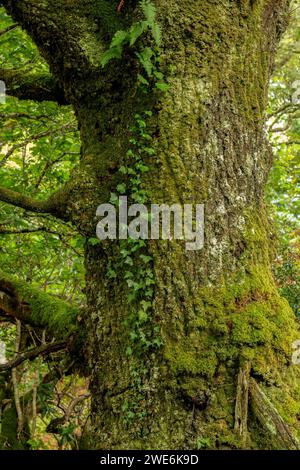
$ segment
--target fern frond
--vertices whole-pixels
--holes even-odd
[[[136,23],[132,25],[129,32],[130,40],[130,46],[134,45],[137,40],[144,32],[147,27],[148,27],[147,22],[143,21],[142,22]]]
[[[101,59],[101,64],[103,68],[110,60],[115,59],[120,59],[122,58],[122,54],[123,48],[120,46],[116,46],[118,47],[113,47],[104,52]]]
[[[156,8],[154,4],[149,0],[142,0],[141,3],[141,8],[150,27],[154,24],[156,16]]]

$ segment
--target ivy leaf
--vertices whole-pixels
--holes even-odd
[[[140,257],[144,263],[148,263],[152,261],[154,259],[150,256],[142,255],[140,255]]]
[[[110,199],[110,203],[112,204],[116,204],[118,200],[118,195],[115,193],[111,193]]]
[[[117,191],[121,194],[125,194],[126,192],[126,184],[124,183],[120,183],[122,184],[118,184],[116,190],[117,188]]]
[[[143,310],[139,310],[138,315],[139,320],[142,324],[143,323],[147,322],[148,318],[148,314]]]
[[[99,239],[94,237],[92,237],[88,239],[89,244],[91,244],[93,246],[97,245],[98,243],[99,245]]]
[[[164,76],[163,73],[162,73],[158,71],[154,71],[154,75],[156,79],[157,77],[157,80],[161,80],[159,81],[163,80]]]
[[[122,166],[119,168],[119,172],[122,174],[127,174],[128,173],[128,169],[124,166]]]
[[[149,82],[140,74],[138,74],[138,80],[143,84],[149,86]]]

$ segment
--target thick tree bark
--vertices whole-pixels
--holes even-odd
[[[96,55],[90,52],[97,43],[101,52],[109,42],[101,22],[99,34],[92,35],[93,2],[86,1],[83,10],[76,1],[61,10],[59,18],[48,2],[19,1],[17,8],[8,0],[4,2],[18,22],[23,22],[40,47],[67,98],[74,106],[80,127],[82,142],[82,160],[72,177],[64,207],[75,225],[89,237],[94,236],[96,223],[95,213],[98,205],[109,200],[123,176],[116,170],[125,162],[135,113],[151,110],[150,128],[157,154],[146,162],[152,171],[142,179],[151,203],[205,203],[205,245],[202,251],[186,251],[184,242],[177,241],[149,241],[143,251],[154,259],[155,289],[149,328],[156,331],[162,342],[160,347],[150,349],[140,357],[125,355],[130,343],[131,307],[126,300],[128,294],[123,272],[117,269],[117,278],[107,277],[108,266],[118,266],[119,256],[118,242],[107,241],[95,246],[86,244],[86,290],[88,306],[84,321],[89,336],[85,353],[91,376],[92,408],[91,422],[85,440],[86,448],[200,448],[205,437],[213,448],[235,448],[244,445],[234,427],[236,386],[240,363],[251,360],[252,374],[270,386],[272,399],[290,404],[285,414],[291,425],[295,426],[293,381],[296,371],[290,368],[291,346],[297,334],[294,318],[286,302],[279,297],[270,270],[272,247],[269,237],[270,229],[263,198],[264,187],[272,161],[264,130],[267,89],[279,36],[285,28],[288,2],[284,0],[196,1],[156,0],[163,33],[161,67],[171,87],[167,93],[142,94],[138,89],[136,77],[139,71],[135,56],[127,51],[124,59],[111,62],[104,71],[97,64]],[[65,51],[57,50],[54,41],[63,41],[59,28],[68,9],[69,14]],[[136,2],[129,2],[124,21],[134,22]],[[79,43],[73,40],[84,26],[83,15],[88,18],[84,38]],[[30,18],[31,11],[40,8],[43,22]],[[264,447],[264,442],[257,442],[253,427],[253,446]],[[55,25],[53,39],[48,22]],[[82,20],[73,21],[77,14]]]

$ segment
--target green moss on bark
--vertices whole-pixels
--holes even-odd
[[[74,332],[76,328],[77,309],[71,306],[65,302],[41,291],[41,289],[23,281],[22,281],[11,275],[0,271],[0,281],[2,280],[12,285],[14,288],[20,301],[24,304],[25,308],[27,303],[28,305],[27,309],[29,309],[30,321],[38,327],[44,327],[57,338],[64,337]]]

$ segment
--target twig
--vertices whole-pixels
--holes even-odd
[[[125,5],[125,0],[121,0],[118,5],[117,10],[118,13],[120,13],[123,9]]]
[[[77,404],[89,398],[92,395],[89,393],[85,393],[87,394],[84,394],[74,398],[69,405],[66,411],[65,416],[64,418],[65,422],[69,421],[71,415],[73,411]]]
[[[16,24],[12,24],[14,25],[11,25],[7,27],[2,30],[0,30],[0,36],[2,36],[11,31],[17,28],[19,26]]]
[[[5,165],[5,164],[10,157],[15,151],[20,149],[34,141],[36,141],[44,137],[60,132],[64,130],[71,132],[74,132],[75,130],[73,123],[67,123],[59,128],[53,129],[49,129],[45,131],[39,133],[35,135],[30,136],[24,140],[24,141],[14,145],[10,148],[6,154],[2,159],[0,162],[0,168]]]

